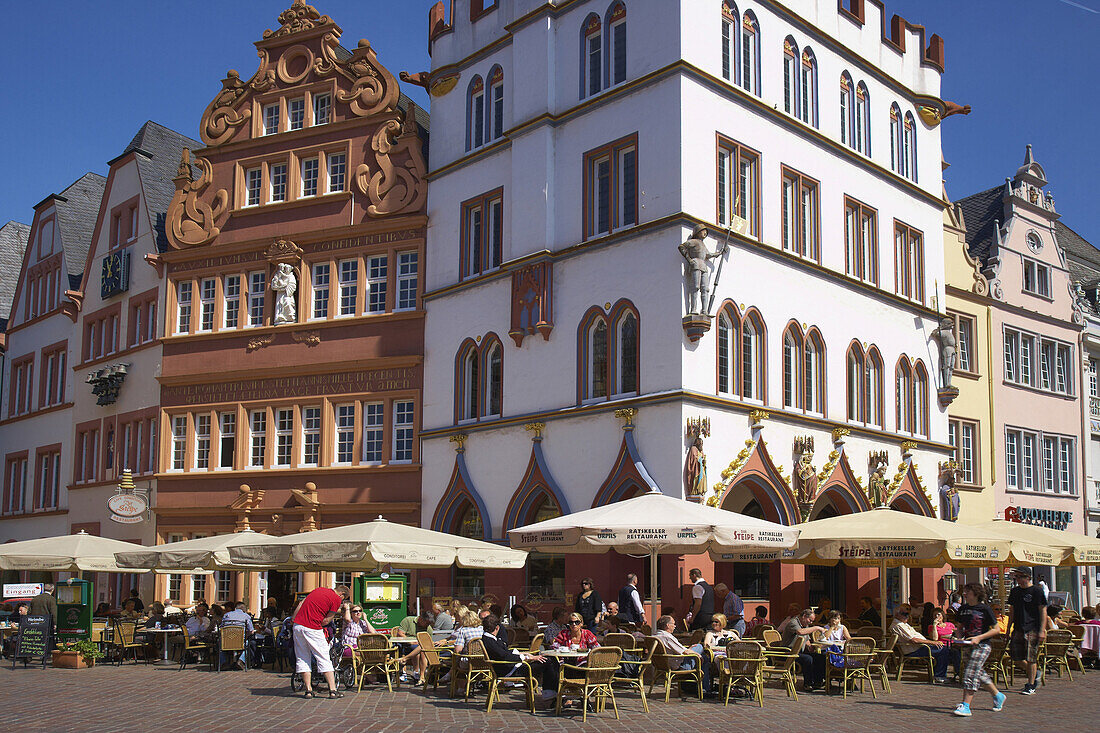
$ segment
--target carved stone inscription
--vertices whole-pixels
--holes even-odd
[[[416,370],[412,367],[397,367],[359,372],[346,372],[331,374],[307,375],[260,379],[251,379],[196,385],[167,386],[162,389],[162,404],[166,406],[281,399],[303,396],[335,395],[362,392],[379,392],[412,389],[419,386],[416,380]]]

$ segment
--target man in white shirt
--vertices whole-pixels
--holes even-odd
[[[680,668],[684,670],[696,669],[702,667],[703,673],[703,688],[706,694],[710,694],[711,674],[709,664],[704,664],[702,644],[697,644],[689,648],[684,646],[672,633],[675,623],[672,616],[665,615],[660,617],[657,622],[657,630],[654,635],[662,644],[666,652],[675,655],[685,655],[681,661]]]
[[[934,678],[937,683],[945,683],[948,665],[953,663],[957,670],[960,663],[958,649],[954,647],[946,647],[943,641],[929,640],[908,623],[911,610],[910,605],[904,604],[897,608],[894,615],[895,619],[889,629],[898,637],[897,645],[906,657],[931,657],[935,663]]]
[[[619,614],[626,621],[638,624],[644,623],[645,612],[637,587],[637,575],[630,572],[627,576],[627,584],[620,590],[618,600]]]
[[[211,624],[211,620],[207,614],[208,608],[205,603],[199,603],[195,608],[195,615],[188,617],[184,624],[190,638],[193,640],[201,634],[209,631]],[[169,637],[169,647],[174,659],[178,658],[175,654],[175,650],[183,645],[183,635]]]

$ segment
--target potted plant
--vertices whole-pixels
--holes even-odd
[[[52,666],[56,668],[80,669],[94,666],[95,660],[105,656],[96,643],[89,639],[81,639],[74,641],[62,642],[61,648],[52,652]]]

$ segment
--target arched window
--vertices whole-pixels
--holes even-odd
[[[784,111],[795,116],[799,116],[800,112],[798,101],[799,75],[799,56],[798,49],[793,39],[788,36],[783,43],[783,69],[784,91]]]
[[[913,433],[914,416],[913,411],[913,383],[912,374],[908,359],[902,356],[896,367],[896,428],[897,432]]]
[[[484,83],[481,77],[477,74],[471,81],[467,91],[466,138],[466,150],[469,151],[481,147],[485,141],[485,90]]]
[[[915,120],[911,112],[906,112],[903,127],[903,151],[905,167],[904,175],[915,183],[918,181],[917,168],[917,153],[916,130]]]
[[[856,86],[856,111],[855,115],[856,135],[856,149],[869,157],[872,155],[871,145],[870,105],[868,89],[862,81]]]
[[[638,318],[632,311],[627,311],[617,320],[616,335],[616,394],[633,394],[638,392]]]
[[[459,351],[458,364],[458,387],[455,392],[458,406],[458,420],[476,420],[479,414],[480,380],[480,358],[477,347],[472,341],[468,341]]]
[[[847,355],[847,420],[854,422],[863,422],[863,378],[865,370],[865,355],[858,343],[853,343],[849,348]]]
[[[900,175],[904,175],[904,166],[902,154],[902,122],[900,109],[895,102],[890,109],[890,133],[891,155],[891,169]]]
[[[866,408],[865,422],[871,424],[882,427],[884,422],[883,411],[883,367],[881,358],[876,347],[870,346],[866,356],[864,387],[864,397]]]
[[[741,66],[739,70],[742,89],[757,96],[761,96],[759,58],[760,60],[760,38],[759,25],[752,11],[747,11],[744,15],[741,28]]]
[[[485,537],[482,517],[477,508],[471,503],[467,503],[465,509],[456,517],[454,530],[456,534],[462,537],[481,540]]]
[[[918,360],[915,364],[913,386],[914,392],[913,402],[914,412],[914,434],[930,438],[929,429],[929,416],[928,411],[929,405],[928,375],[923,363]]]
[[[816,59],[811,49],[807,48],[802,51],[801,59],[800,82],[800,118],[804,123],[818,127],[817,101],[818,97],[817,68]]]
[[[853,342],[849,348],[847,356],[847,413],[849,421],[882,427],[882,365],[881,358],[876,347],[872,346],[865,352],[858,342]]]
[[[741,366],[741,395],[743,399],[765,402],[765,363],[764,359],[766,334],[762,320],[756,310],[751,310],[742,321],[740,362]]]
[[[729,2],[722,2],[721,31],[721,53],[722,77],[734,84],[738,83],[737,67],[738,59],[737,51],[739,16],[736,6]]]
[[[783,407],[788,408],[801,408],[802,404],[801,385],[803,346],[802,336],[797,327],[792,324],[784,334],[783,349]]]
[[[598,15],[592,13],[586,19],[582,27],[581,38],[581,98],[596,94],[601,91],[603,74],[603,57],[601,23]]]
[[[737,377],[738,353],[740,322],[740,318],[731,305],[727,304],[718,314],[718,326],[717,363],[718,379],[717,390],[719,394],[737,394],[739,384]]]
[[[823,415],[825,403],[825,355],[824,342],[816,328],[811,328],[804,340],[803,369],[803,407],[808,412]]]
[[[503,369],[503,349],[499,340],[489,345],[485,356],[486,370],[486,398],[483,417],[499,417],[502,413]]]
[[[601,318],[591,328],[589,348],[591,357],[589,372],[589,398],[602,398],[608,396],[608,331],[607,322]]]
[[[607,15],[607,46],[609,50],[607,57],[607,70],[605,88],[622,83],[626,78],[627,42],[626,8],[622,2],[614,2],[608,10]]]
[[[857,120],[855,100],[855,92],[851,77],[847,72],[843,72],[840,79],[840,137],[841,143],[858,150],[859,139],[856,130]]]
[[[504,75],[501,66],[494,66],[489,75],[489,87],[488,102],[489,108],[486,141],[494,141],[503,137],[504,131]]]

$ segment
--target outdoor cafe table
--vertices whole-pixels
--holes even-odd
[[[577,650],[562,648],[545,650],[539,652],[542,656],[563,660],[582,659],[588,656],[590,650]]]
[[[1084,635],[1080,644],[1080,651],[1090,651],[1096,653],[1100,652],[1100,625],[1092,624],[1083,624]]]
[[[162,658],[154,663],[158,665],[169,665],[173,664],[168,655],[168,636],[179,634],[182,629],[178,626],[163,626],[159,628],[147,628],[141,631],[145,634],[158,634],[162,635]]]

